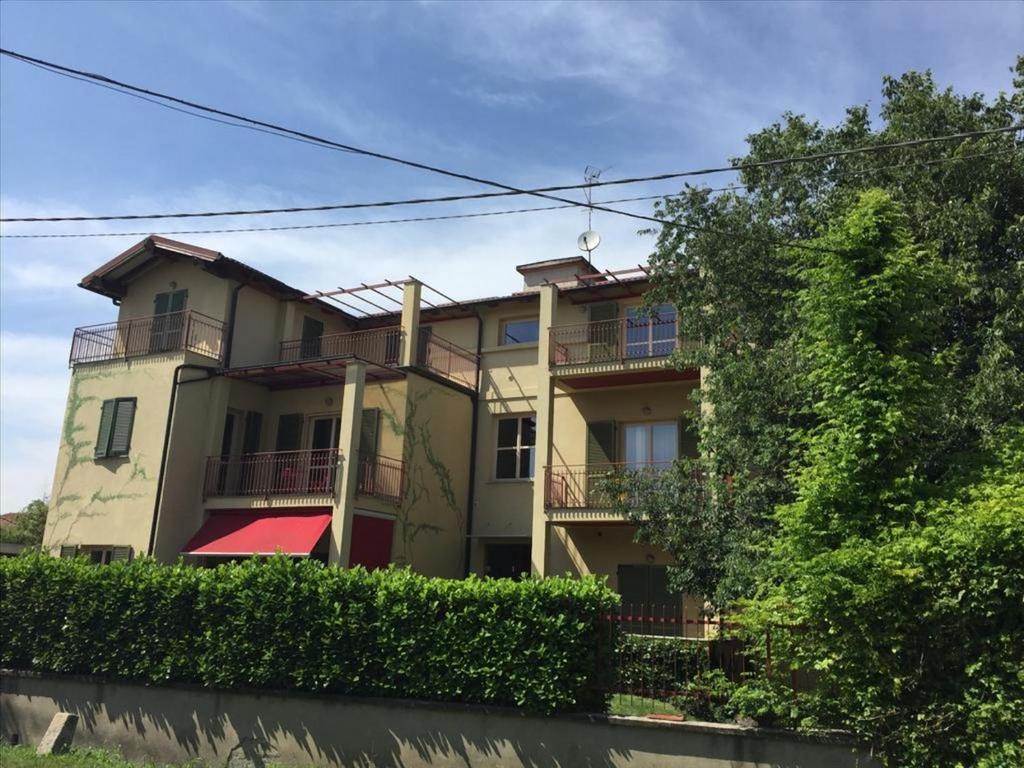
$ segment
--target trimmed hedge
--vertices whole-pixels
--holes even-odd
[[[221,688],[255,687],[508,705],[544,712],[604,709],[614,670],[614,637],[604,618],[617,606],[617,595],[595,579],[491,580],[449,580],[428,578],[403,569],[370,572],[323,567],[316,562],[277,557],[202,569],[181,565],[166,566],[146,558],[97,568],[82,559],[61,559],[34,553],[0,560],[0,665],[62,673],[94,674],[157,683],[180,681]]]
[[[629,692],[671,695],[687,690],[690,683],[711,669],[710,658],[710,646],[705,642],[681,638],[623,634],[619,637],[616,652],[616,662],[619,690]]]

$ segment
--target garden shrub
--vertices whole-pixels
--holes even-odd
[[[6,667],[66,673],[86,673],[153,683],[181,681],[219,688],[270,688],[509,705],[540,712],[604,709],[614,667],[614,635],[604,618],[616,607],[618,596],[596,579],[492,580],[449,580],[429,578],[404,570],[328,569],[313,561],[276,557],[201,569],[180,565],[162,565],[146,558],[99,568],[82,559],[60,559],[34,553],[0,561],[0,664]]]
[[[622,634],[618,639],[616,664],[618,676],[618,688],[623,691],[660,696],[668,696],[685,690],[690,682],[710,668],[710,646],[705,642],[673,637],[663,637],[629,634]]]

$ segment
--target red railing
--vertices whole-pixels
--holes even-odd
[[[254,453],[232,458],[217,456],[208,457],[205,487],[205,496],[270,496],[303,494],[334,495],[340,452],[336,449],[313,449],[307,450]]]
[[[74,333],[69,362],[72,366],[81,363],[105,361],[187,350],[220,361],[223,353],[225,323],[193,310],[183,311],[77,328]]]
[[[617,499],[613,498],[605,487],[607,480],[618,473],[633,471],[648,473],[657,473],[664,472],[672,466],[673,462],[625,463],[627,462],[545,467],[545,506],[550,509],[607,509],[615,506]]]
[[[678,347],[677,318],[675,311],[651,317],[622,318],[569,325],[555,326],[550,329],[550,352],[549,363],[554,366],[618,362],[667,356]]]
[[[351,356],[372,363],[383,366],[397,365],[400,359],[402,338],[402,329],[396,326],[377,329],[324,335],[316,338],[287,340],[280,343],[279,361],[290,362]]]
[[[472,389],[476,388],[479,357],[474,353],[437,336],[424,334],[420,336],[417,362],[429,370],[460,385]]]
[[[406,486],[406,471],[404,461],[376,455],[359,458],[357,493],[367,496],[375,497],[397,505],[403,500]]]

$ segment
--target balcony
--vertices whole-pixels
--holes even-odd
[[[254,453],[236,457],[210,456],[207,460],[205,497],[262,497],[296,495],[334,496],[340,452],[336,449],[315,449],[311,450],[283,451]]]
[[[358,471],[357,494],[377,498],[394,505],[400,504],[404,498],[406,485],[406,470],[404,461],[377,455],[360,458]]]
[[[671,354],[678,346],[676,313],[661,313],[654,317],[621,318],[569,325],[555,326],[550,329],[550,365],[554,367],[613,363],[620,364],[630,361],[665,357]]]
[[[420,335],[417,361],[419,365],[441,377],[468,389],[475,390],[477,386],[477,374],[479,366],[479,356],[442,338],[429,334]]]
[[[204,496],[208,498],[223,497],[257,497],[264,498],[286,496],[335,496],[338,469],[341,464],[339,449],[313,449],[309,450],[262,452],[235,457],[210,456],[207,460]],[[357,478],[357,494],[378,498],[392,504],[402,502],[406,485],[406,472],[404,461],[376,455],[360,459]]]
[[[149,355],[186,351],[190,351],[218,361],[222,360],[225,323],[193,310],[183,311],[77,328],[74,333],[69,360],[69,365],[136,358]]]
[[[625,462],[545,467],[545,506],[552,520],[591,520],[616,519],[617,515],[609,512],[616,506],[617,501],[605,487],[605,481],[617,473],[635,471],[646,473],[660,473],[672,468],[674,461],[641,463]]]

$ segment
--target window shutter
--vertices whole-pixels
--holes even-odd
[[[168,311],[173,313],[183,311],[187,303],[188,291],[186,290],[179,290],[170,294],[170,298]]]
[[[617,460],[616,439],[616,423],[613,420],[587,423],[587,452],[586,461],[588,465],[607,463],[612,463]]]
[[[301,438],[303,422],[303,414],[284,414],[279,417],[277,435],[275,449],[279,451],[299,450],[301,446]]]
[[[589,305],[589,318],[590,322],[595,322],[609,320],[615,320],[618,316],[618,304],[615,302],[601,302]]]
[[[115,400],[106,400],[102,404],[98,434],[94,452],[94,456],[98,458],[107,457],[109,450],[111,433],[113,425],[116,402]]]
[[[77,556],[78,549],[77,545],[62,545],[60,548],[60,558],[73,558]]]
[[[170,311],[171,293],[157,293],[154,300],[154,315],[162,315],[167,313]]]
[[[363,409],[361,417],[360,434],[360,443],[359,447],[360,455],[365,458],[376,455],[378,450],[379,425],[380,409],[374,408]]]
[[[124,456],[128,454],[134,419],[136,400],[132,399],[117,399],[116,404],[111,435],[109,455],[114,456]]]
[[[694,416],[684,415],[679,418],[678,425],[678,458],[697,458],[699,455],[699,435],[695,418]]]
[[[132,548],[129,546],[114,546],[112,548],[110,560],[111,563],[118,562],[129,562],[132,558]]]
[[[262,414],[258,412],[248,411],[245,416],[242,451],[247,454],[259,452],[262,424]]]

